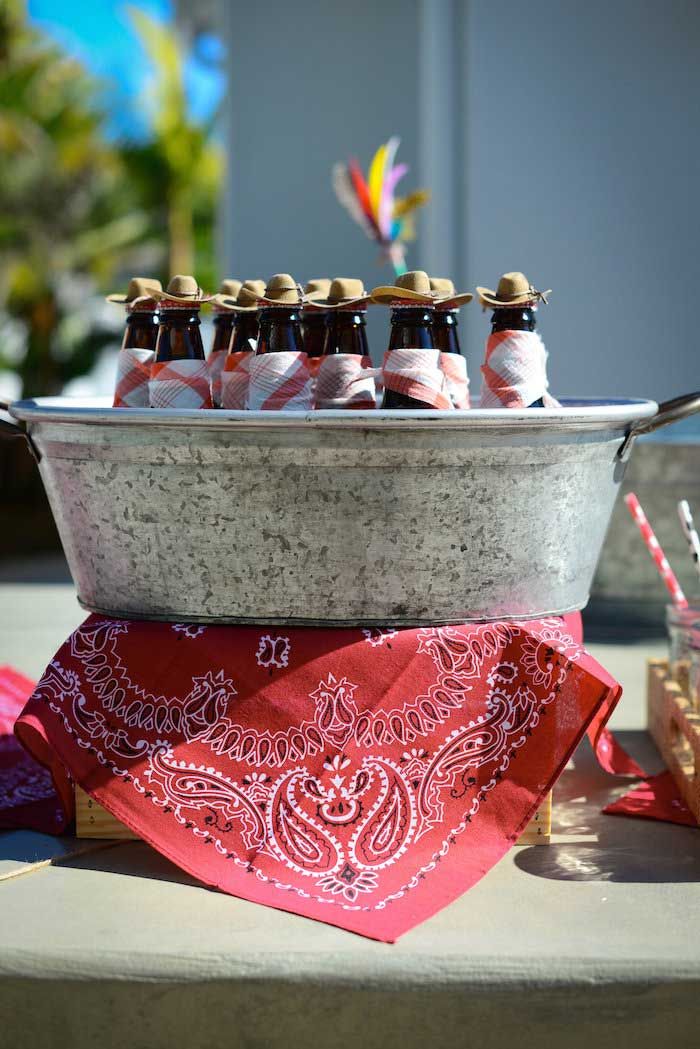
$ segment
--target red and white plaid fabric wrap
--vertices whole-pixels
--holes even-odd
[[[376,408],[375,377],[379,369],[373,369],[370,357],[354,354],[334,354],[322,358],[315,385],[315,405],[316,409],[335,408]]]
[[[448,410],[454,408],[447,392],[447,382],[446,377],[440,367],[440,351],[431,349],[406,349],[400,348],[385,352],[383,364],[383,377],[384,389],[407,395],[434,408]]]
[[[212,407],[209,382],[209,374],[206,361],[201,360],[185,359],[153,364],[149,386],[150,407],[158,408],[204,409]]]
[[[445,376],[447,391],[454,407],[458,409],[470,409],[469,382],[466,359],[458,353],[450,353],[440,352],[439,366]]]
[[[250,377],[250,365],[255,356],[254,350],[240,351],[228,355],[221,378],[221,407],[230,410],[242,410],[246,408]]]
[[[248,408],[252,410],[310,410],[313,404],[312,381],[308,366],[306,353],[293,351],[281,351],[256,355],[250,364],[250,379],[248,393]]]
[[[209,375],[211,398],[214,407],[222,407],[222,375],[226,361],[228,351],[225,349],[212,351],[207,359],[207,364]]]
[[[149,380],[155,351],[135,348],[122,348],[118,354],[117,367],[117,374],[113,407],[145,408],[149,407]]]
[[[557,407],[560,403],[549,395],[546,365],[547,351],[539,335],[535,332],[513,331],[508,330],[492,334],[487,338],[485,360],[481,369],[484,380],[481,393],[481,408],[505,407],[517,409],[527,407],[542,398],[546,407]]]

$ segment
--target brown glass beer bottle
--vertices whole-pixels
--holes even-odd
[[[155,298],[151,297],[151,292],[159,293],[163,291],[160,282],[152,278],[132,277],[129,283],[126,294],[112,294],[107,297],[107,301],[122,305],[126,308],[125,327],[121,346],[122,350],[126,349],[155,350],[159,324],[158,315],[158,304]]]
[[[329,319],[329,312],[320,309],[304,309],[302,313],[302,331],[305,350],[309,358],[317,358],[323,355],[326,332]],[[317,278],[307,282],[304,288],[304,296],[311,302],[324,299],[328,296],[331,284],[329,278]]]
[[[303,295],[300,288],[289,274],[275,274],[268,282],[264,295],[259,301],[260,315],[257,354],[276,352],[304,352],[304,344],[301,327],[301,310]]]
[[[366,332],[366,316],[369,297],[361,280],[349,278],[335,278],[331,284],[325,304],[329,307],[327,324],[323,349],[323,355],[352,354],[369,357],[369,349]]]
[[[172,360],[198,359],[203,361],[205,357],[201,335],[199,310],[202,302],[207,298],[192,276],[177,275],[171,279],[160,303],[159,312],[160,321],[155,353],[155,363],[161,363]]]
[[[537,323],[536,318],[537,305],[539,301],[547,302],[546,295],[550,293],[538,291],[521,272],[515,271],[504,274],[501,278],[496,291],[480,287],[476,287],[480,300],[484,308],[492,308],[491,327],[491,334],[507,331],[516,331],[535,332]],[[544,398],[540,398],[527,406],[533,408],[544,407]]]
[[[258,339],[259,319],[259,297],[265,293],[265,282],[260,280],[246,280],[241,287],[236,298],[236,305],[233,315],[235,319],[233,332],[229,347],[229,354],[251,351],[251,340],[254,344]]]
[[[395,285],[375,288],[371,296],[372,301],[391,307],[391,325],[388,354],[397,349],[435,349],[433,326],[435,296],[431,289],[428,275],[423,271],[411,271],[397,277]],[[385,388],[382,408],[402,408],[406,409],[433,408],[430,404],[417,400],[406,394]]]
[[[224,279],[221,284],[218,295],[212,305],[214,310],[213,321],[214,333],[210,352],[213,354],[219,351],[229,351],[230,344],[236,317],[234,312],[230,309],[217,306],[216,299],[228,299],[235,300],[242,285],[241,281],[234,279]]]
[[[430,278],[431,289],[436,296],[435,309],[433,317],[433,335],[435,348],[445,353],[452,353],[462,355],[458,330],[458,309],[472,300],[473,296],[469,293],[456,293],[452,280],[445,278]]]

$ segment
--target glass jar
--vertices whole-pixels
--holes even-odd
[[[689,681],[689,696],[692,709],[697,713],[700,713],[700,629],[697,627],[690,632],[690,658]]]
[[[692,633],[700,631],[700,607],[692,606],[681,608],[669,604],[666,608],[666,621],[669,643],[669,665],[671,676],[679,685],[684,695],[689,695],[690,643]]]

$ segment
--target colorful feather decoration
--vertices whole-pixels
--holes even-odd
[[[416,210],[430,199],[429,191],[423,189],[417,190],[403,198],[396,198],[396,186],[409,170],[406,164],[394,164],[400,140],[394,136],[377,150],[369,166],[366,180],[358,161],[352,159],[347,164],[337,163],[332,170],[332,185],[338,201],[367,236],[379,244],[384,257],[391,262],[397,275],[405,271],[405,242],[414,238],[414,219]]]

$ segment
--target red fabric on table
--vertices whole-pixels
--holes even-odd
[[[59,650],[18,722],[15,731],[32,751],[41,739],[88,793],[167,857],[205,883],[244,898],[318,919],[389,942],[464,893],[506,853],[535,811],[601,707],[612,710],[620,687],[583,651],[560,620],[396,630],[222,627],[109,620],[92,614]]]
[[[16,739],[13,732],[18,717],[35,687],[35,683],[11,667],[3,666],[0,670],[0,829],[29,829],[56,835],[64,830],[72,811],[72,792],[69,788],[61,800],[57,794],[50,769],[46,767],[47,763],[35,759],[46,754],[40,739],[36,739],[32,748],[35,758]],[[27,733],[37,732],[30,715],[26,728]],[[61,779],[66,780],[65,771],[61,770]]]
[[[637,777],[644,777],[648,775],[627,752],[611,731],[606,727],[606,723],[612,712],[612,707],[604,702],[601,706],[592,720],[588,730],[588,737],[599,763],[604,770],[614,775],[625,775]]]
[[[656,775],[645,779],[637,783],[632,790],[602,810],[605,814],[643,818],[689,826],[698,827],[697,821],[681,796],[670,771],[664,771]]]

